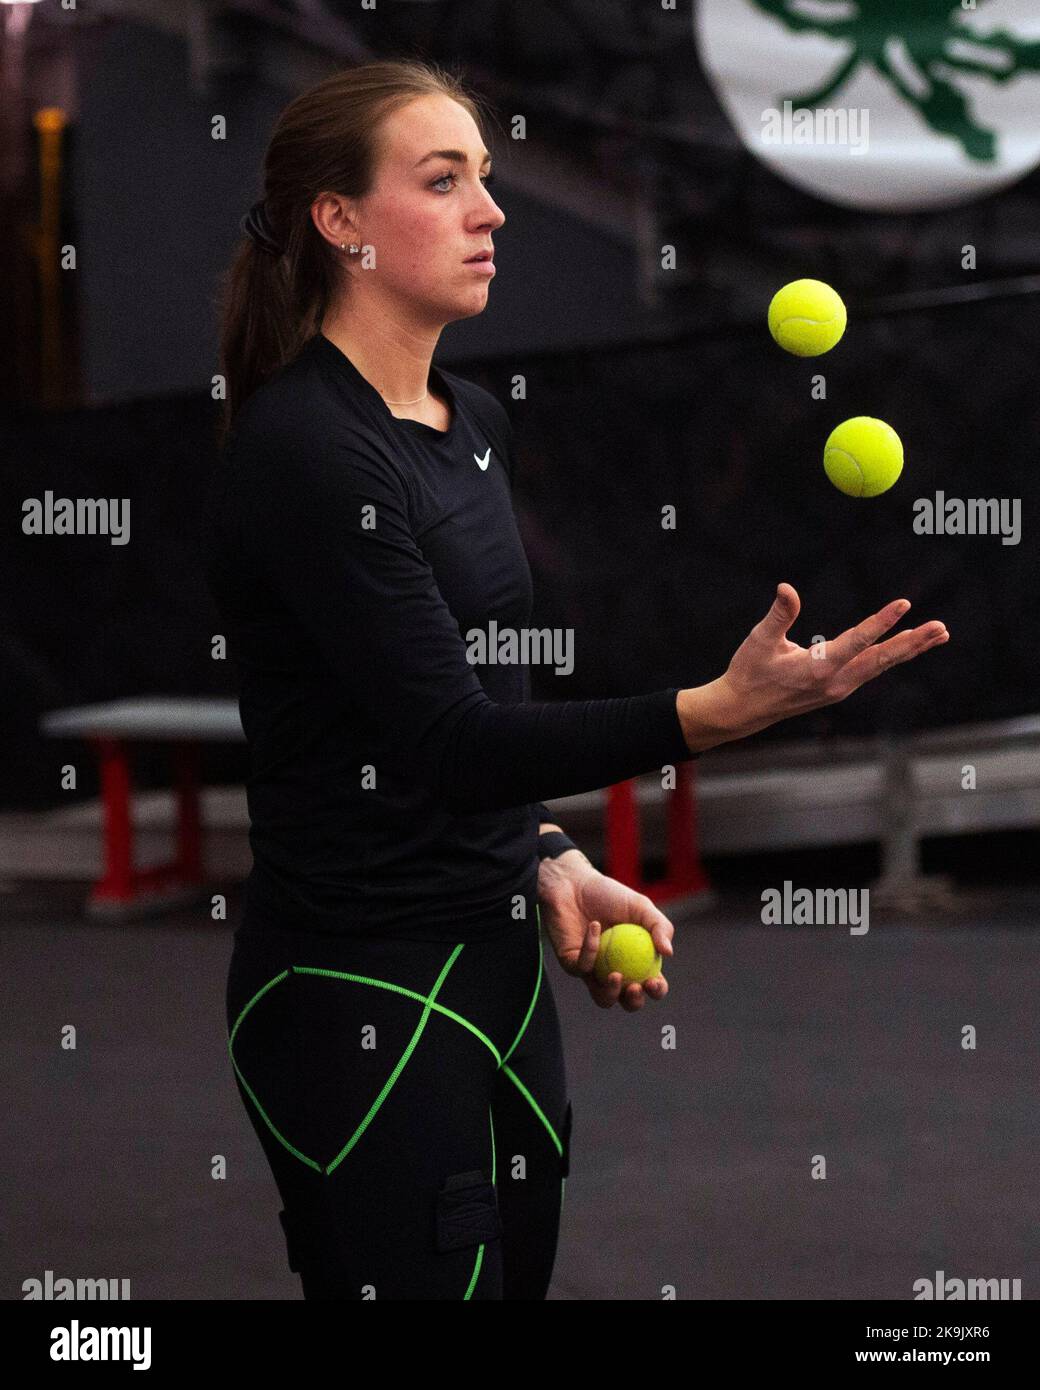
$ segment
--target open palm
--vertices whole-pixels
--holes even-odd
[[[883,642],[877,642],[911,607],[909,600],[895,600],[835,638],[804,649],[785,636],[800,612],[800,598],[792,585],[781,582],[772,607],[737,649],[719,684],[741,737],[784,719],[842,700],[885,670],[949,640],[944,623],[935,620],[897,634]]]

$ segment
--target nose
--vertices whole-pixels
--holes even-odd
[[[484,189],[486,207],[483,211],[481,225],[493,230],[503,225],[506,219],[505,215],[494,200],[489,190]]]

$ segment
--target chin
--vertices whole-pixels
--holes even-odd
[[[484,311],[487,306],[488,294],[486,288],[479,293],[466,295],[445,308],[446,322],[454,321],[474,316]]]

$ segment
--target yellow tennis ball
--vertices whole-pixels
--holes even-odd
[[[661,973],[661,956],[656,950],[650,933],[641,925],[630,923],[619,923],[602,932],[594,969],[597,979],[606,984],[609,973],[620,972],[623,977],[623,987],[631,983],[641,983]]]
[[[827,439],[824,452],[824,468],[829,479],[841,492],[853,497],[873,497],[885,492],[895,483],[902,471],[904,458],[902,442],[894,429],[883,420],[862,416],[848,419],[836,427]]]
[[[801,279],[789,283],[780,289],[772,299],[768,312],[769,329],[775,341],[788,352],[801,357],[815,356],[831,350],[843,336],[847,322],[847,313],[843,301],[833,288],[823,282],[812,279]]]

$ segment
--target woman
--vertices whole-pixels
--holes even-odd
[[[872,646],[904,610],[895,603],[832,642],[823,660],[785,640],[799,601],[787,584],[718,679],[702,687],[583,702],[531,703],[525,666],[470,664],[462,633],[491,623],[522,628],[530,617],[531,580],[511,508],[513,439],[507,412],[490,393],[431,363],[443,325],[484,310],[493,273],[493,234],[506,220],[491,195],[482,111],[454,78],[419,62],[371,63],[334,76],[293,101],[280,116],[265,159],[265,198],[250,211],[225,298],[222,349],[228,396],[226,445],[209,504],[211,583],[241,676],[240,710],[252,757],[248,794],[253,862],[228,972],[227,1017],[235,1080],[278,1184],[289,1257],[307,1298],[544,1299],[550,1280],[569,1159],[571,1121],[558,1021],[543,969],[542,938],[599,1005],[638,1009],[668,992],[663,976],[622,991],[620,974],[601,985],[592,974],[601,924],[630,919],[647,925],[662,956],[672,955],[672,923],[645,897],[595,871],[538,800],[599,789],[844,697],[884,667],[946,639],[936,622]]]

